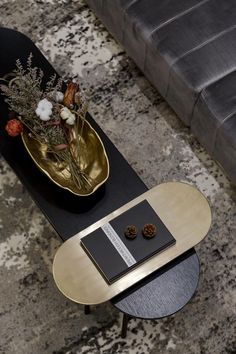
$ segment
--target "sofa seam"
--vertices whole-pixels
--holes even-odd
[[[131,7],[132,6],[139,1],[141,0],[132,0],[128,5],[123,7],[124,12],[125,11]],[[113,1],[115,0],[111,0]]]
[[[225,122],[227,121],[236,114],[236,110],[232,112],[229,115],[224,118],[222,122],[218,125],[216,129],[214,142],[213,145],[212,153],[214,153],[216,147],[216,143],[219,132],[219,131]]]
[[[205,90],[220,80],[236,71],[236,65],[233,69],[233,70],[228,71],[228,72],[223,74],[222,76],[211,82],[206,86],[203,88],[198,92],[197,93],[197,97],[196,97],[198,101],[198,96],[200,96],[204,90]],[[190,124],[192,120],[192,114],[193,116],[194,112],[193,110],[191,117],[190,118]],[[182,78],[178,75],[180,78],[180,79]]]
[[[200,49],[213,42],[219,38],[223,37],[225,34],[229,33],[235,29],[236,29],[236,24],[232,26],[224,30],[223,30],[217,34],[213,36],[207,40],[204,41],[198,45],[188,51],[179,57],[171,64],[171,68],[176,65],[176,63],[180,60],[184,58],[190,54]]]
[[[127,6],[121,7],[123,20],[122,26],[123,25],[122,29],[122,33],[121,38],[122,44],[124,44],[124,27],[125,27],[124,25],[126,21],[126,17],[127,13],[126,10],[130,8],[129,7],[138,2],[140,0],[134,0],[130,2]],[[133,27],[134,22],[133,24],[133,21],[131,21]],[[111,0],[113,1],[115,0]]]
[[[207,89],[215,83],[226,77],[236,71],[236,69],[234,69],[227,74],[212,83],[204,88],[199,94],[196,100],[196,104],[194,104],[194,108],[191,117],[190,124],[191,130],[192,128],[192,122],[194,114],[194,112],[196,108],[196,106],[200,98],[203,100],[209,112],[215,117],[216,117],[216,113],[211,109],[207,102],[205,93]],[[219,131],[223,124],[235,114],[236,114],[236,108],[235,110],[226,116],[221,122],[217,119],[217,123],[215,132],[213,136],[213,141],[212,145],[210,149],[210,151],[213,155],[216,146],[216,142],[218,134]]]
[[[150,32],[149,37],[149,38],[157,31],[161,28],[162,28],[168,24],[173,22],[177,19],[180,18],[185,15],[191,12],[200,7],[211,0],[202,0],[202,1],[195,5],[194,5],[187,9],[177,14],[170,19],[166,21],[160,25],[158,26]]]
[[[163,27],[167,24],[172,22],[178,18],[188,13],[189,13],[199,7],[212,0],[202,0],[202,1],[195,5],[194,5],[187,9],[178,13],[172,17],[172,18],[165,21],[158,26],[149,33],[148,32],[147,39],[149,42],[153,33],[159,29]],[[142,0],[134,0],[134,1],[128,4],[127,7],[123,7],[122,10],[126,16],[127,14],[128,16],[127,11],[128,9],[140,1]],[[130,22],[135,29],[136,27],[136,23],[135,18],[129,17],[130,21]]]

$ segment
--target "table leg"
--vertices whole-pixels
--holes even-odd
[[[90,314],[90,306],[88,305],[84,305],[84,313],[85,315]]]
[[[126,338],[127,332],[127,328],[128,322],[130,319],[132,317],[126,314],[123,314],[122,327],[121,332],[121,336],[122,338]]]

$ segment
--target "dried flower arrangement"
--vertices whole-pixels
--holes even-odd
[[[78,163],[80,139],[83,133],[83,128],[86,117],[88,105],[87,101],[77,82],[69,81],[64,94],[62,91],[63,81],[55,76],[54,74],[47,83],[44,91],[42,88],[43,72],[36,67],[32,67],[32,55],[30,55],[27,61],[27,66],[25,70],[19,60],[16,61],[16,68],[12,74],[13,78],[8,81],[4,79],[5,83],[0,85],[2,92],[6,97],[6,101],[11,111],[15,112],[16,118],[9,120],[6,126],[6,130],[10,136],[16,136],[22,133],[25,129],[32,138],[47,146],[47,150],[58,164],[65,163],[69,170],[70,175],[73,181],[78,188],[90,188],[90,182],[89,177],[80,168]],[[76,139],[76,149],[74,142]]]

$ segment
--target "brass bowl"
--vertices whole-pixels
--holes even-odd
[[[60,164],[52,158],[52,154],[47,151],[47,144],[42,144],[30,136],[25,129],[21,136],[25,147],[31,157],[40,170],[50,178],[54,183],[76,195],[81,196],[87,196],[93,193],[108,179],[109,173],[109,164],[107,155],[103,144],[99,136],[87,121],[84,121],[83,132],[79,145],[79,158],[77,161],[81,171],[85,172],[90,184],[82,185],[80,189],[73,181],[69,172],[67,164]]]

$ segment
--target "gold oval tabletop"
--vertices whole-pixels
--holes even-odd
[[[25,147],[31,157],[40,170],[45,174],[56,184],[62,188],[67,190],[78,196],[87,196],[92,194],[108,179],[109,173],[109,164],[107,155],[103,144],[99,136],[89,123],[85,119],[83,127],[83,135],[80,137],[77,163],[80,168],[87,176],[89,183],[85,184],[80,188],[74,183],[68,168],[68,164],[60,164],[55,159],[53,160],[50,153],[48,153],[47,146],[43,144],[31,137],[26,129],[22,134],[22,139]],[[76,150],[76,139],[74,139],[74,147]],[[79,125],[78,129],[82,129]],[[82,124],[80,120],[80,126]]]
[[[55,282],[59,289],[65,296],[74,301],[83,304],[96,304],[104,302],[112,298],[156,270],[193,247],[201,241],[208,233],[211,223],[211,210],[207,200],[202,193],[192,186],[188,184],[180,182],[171,182],[161,184],[146,192],[84,230],[79,233],[68,240],[59,248],[55,256],[53,264],[53,274]],[[80,239],[113,219],[127,210],[145,199],[146,199],[172,234],[176,240],[176,244],[160,253],[155,255],[110,285],[104,279],[93,263],[80,245]]]

